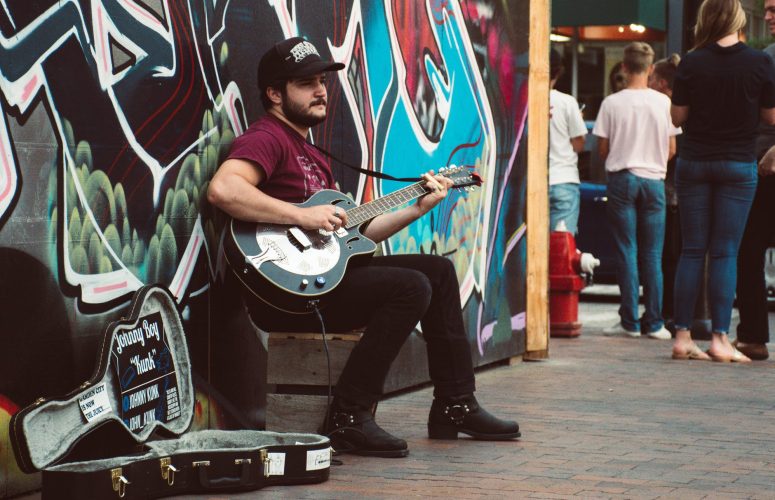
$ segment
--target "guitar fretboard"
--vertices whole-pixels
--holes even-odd
[[[348,223],[347,228],[355,227],[375,217],[407,202],[420,197],[429,191],[425,186],[425,180],[396,191],[390,194],[367,203],[351,209],[347,210]]]

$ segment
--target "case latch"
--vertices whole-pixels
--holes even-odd
[[[175,479],[175,473],[179,470],[171,464],[171,457],[165,457],[160,459],[161,476],[163,480],[166,480],[169,486],[173,486]]]
[[[264,477],[270,477],[270,470],[271,460],[268,456],[268,453],[266,449],[261,449],[259,455],[262,465],[263,473]]]
[[[124,498],[126,491],[126,486],[131,483],[122,474],[122,468],[115,468],[111,470],[111,477],[113,489],[117,493],[120,498]]]

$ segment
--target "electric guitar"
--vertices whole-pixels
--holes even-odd
[[[424,180],[359,206],[349,196],[334,190],[320,190],[299,206],[304,207],[330,204],[346,211],[348,223],[332,232],[320,230],[306,230],[296,226],[248,222],[233,219],[226,231],[224,246],[226,259],[240,281],[257,297],[277,309],[296,314],[309,313],[313,306],[322,307],[324,298],[340,283],[349,264],[369,257],[376,251],[377,245],[361,233],[360,226],[379,215],[429,192]],[[482,181],[478,174],[462,166],[441,169],[438,173],[452,180],[455,188],[470,188],[481,185]]]

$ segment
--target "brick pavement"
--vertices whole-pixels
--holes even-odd
[[[381,402],[377,418],[386,429],[408,439],[411,452],[406,459],[385,459],[341,456],[342,465],[333,467],[330,481],[319,485],[262,489],[261,498],[364,498],[433,497],[466,498],[490,497],[527,498],[775,498],[775,361],[758,362],[747,366],[670,359],[670,342],[647,339],[606,338],[600,335],[600,328],[616,315],[613,303],[581,307],[591,321],[580,338],[569,340],[551,339],[550,360],[484,370],[477,374],[479,399],[500,415],[512,415],[520,422],[524,438],[516,442],[490,443],[463,440],[448,442],[427,440],[424,428],[432,389],[426,388]],[[230,498],[254,498],[255,493]]]

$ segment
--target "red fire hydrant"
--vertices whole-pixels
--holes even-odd
[[[589,253],[582,253],[577,250],[574,237],[570,232],[558,230],[550,233],[549,281],[550,287],[550,337],[578,337],[581,333],[582,324],[578,322],[578,314],[579,292],[588,284],[581,274],[585,273],[591,276],[594,268],[601,263]]]

